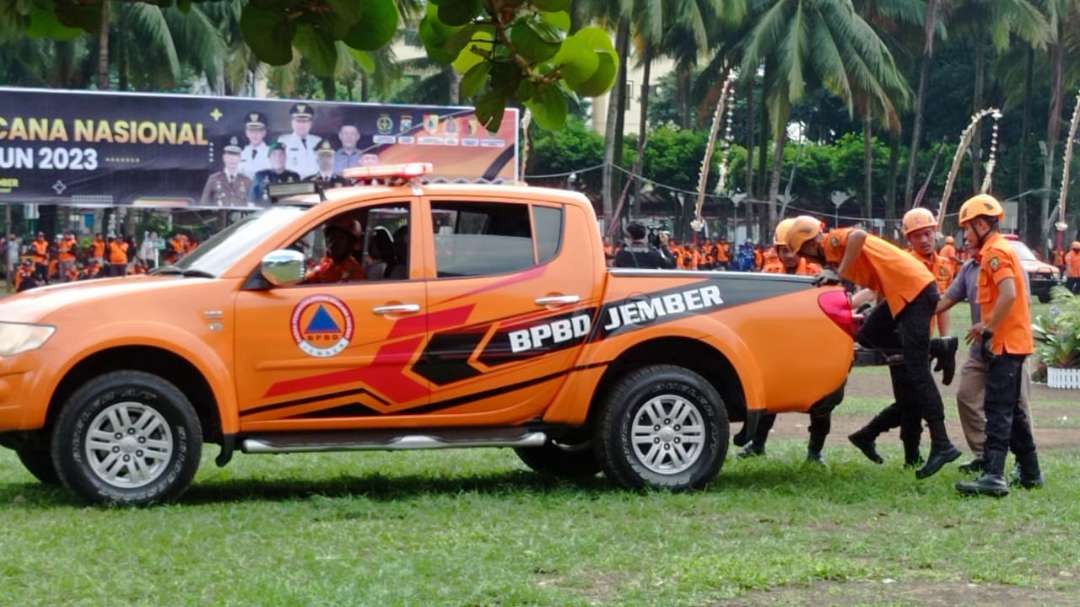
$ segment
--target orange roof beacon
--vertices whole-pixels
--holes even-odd
[[[236,452],[253,453],[512,446],[528,466],[550,475],[589,476],[601,470],[617,485],[678,490],[702,487],[716,476],[726,456],[730,421],[755,420],[764,412],[803,412],[840,394],[853,358],[853,322],[847,296],[839,287],[813,288],[808,278],[784,275],[607,269],[592,204],[580,193],[522,186],[423,184],[414,167],[397,174],[385,167],[371,177],[389,183],[306,191],[234,223],[178,262],[148,275],[90,281],[36,289],[0,300],[0,443],[15,450],[28,469],[44,482],[59,481],[92,502],[139,504],[174,499],[192,482],[204,443],[221,445],[217,463],[224,466]],[[355,225],[353,237],[334,239],[332,255],[361,262],[366,270],[334,283],[304,284],[306,261],[329,255],[325,226]]]

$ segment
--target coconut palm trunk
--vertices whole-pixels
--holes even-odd
[[[936,26],[937,0],[928,0],[926,10],[924,25],[924,49],[920,64],[918,89],[916,95],[911,144],[909,148],[907,172],[905,183],[904,197],[905,209],[911,206],[914,193],[914,188],[917,171],[917,161],[923,126],[924,110],[928,76],[933,53],[934,34]]]
[[[974,75],[973,112],[981,110],[984,106],[986,62],[985,55],[986,46],[985,41],[976,38],[974,53]],[[981,133],[981,126],[976,125],[971,150],[972,172],[972,183],[973,193],[978,191],[979,187],[982,182],[981,167],[982,156],[981,151],[982,138]]]
[[[623,98],[625,93],[626,63],[630,26],[628,17],[623,16],[618,20],[615,43],[617,52],[621,58],[616,82],[609,94],[607,116],[605,130],[605,141],[604,164],[602,171],[602,198],[605,228],[609,228],[614,221],[614,206],[617,186],[613,168],[617,160],[616,150],[621,147],[623,138],[619,130],[619,116],[624,106]]]
[[[864,174],[864,202],[867,219],[873,217],[873,145],[872,141],[873,133],[872,115],[869,111],[865,111],[863,120]]]
[[[1034,58],[1035,52],[1030,46],[1027,50],[1027,60],[1025,73],[1024,96],[1022,115],[1021,134],[1018,171],[1019,215],[1019,232],[1027,238],[1031,238],[1028,228],[1028,209],[1025,202],[1027,187],[1027,174],[1028,150],[1030,145],[1033,81]]]
[[[1040,217],[1040,238],[1044,255],[1048,254],[1047,247],[1051,222],[1049,217],[1056,152],[1061,130],[1061,118],[1064,96],[1064,49],[1059,35],[1049,48],[1051,68],[1051,97],[1048,117],[1046,139],[1046,155],[1043,174],[1043,189],[1041,193]]]
[[[109,87],[109,41],[110,19],[110,0],[103,0],[101,10],[101,22],[98,43],[97,89],[106,91]]]

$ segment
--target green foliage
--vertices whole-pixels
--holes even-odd
[[[1048,314],[1037,316],[1032,325],[1036,342],[1036,354],[1040,361],[1050,367],[1063,368],[1080,368],[1080,297],[1073,294],[1063,287],[1056,287],[1053,292],[1052,305]]]

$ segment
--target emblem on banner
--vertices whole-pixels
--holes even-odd
[[[391,133],[393,129],[393,121],[389,114],[383,113],[378,116],[376,123],[376,127],[379,134],[386,135]]]
[[[423,114],[423,127],[426,132],[430,134],[437,134],[439,125],[439,115],[435,114]]]

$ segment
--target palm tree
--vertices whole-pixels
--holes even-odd
[[[962,3],[951,5],[948,18],[950,29],[966,40],[971,40],[974,48],[974,64],[975,70],[973,104],[972,112],[984,109],[987,65],[986,52],[990,44],[999,55],[1009,49],[1011,36],[1015,35],[1025,43],[1037,49],[1044,48],[1049,36],[1049,25],[1037,8],[1026,0],[968,0]],[[980,150],[981,140],[979,125],[974,134],[972,148],[972,182],[975,188],[982,182]]]
[[[910,91],[890,52],[874,30],[855,10],[850,0],[779,0],[770,6],[758,19],[746,40],[742,68],[743,73],[754,73],[760,65],[765,64],[765,92],[774,144],[768,200],[769,222],[774,225],[787,122],[793,105],[803,97],[808,86],[821,86],[844,101],[852,114],[858,105],[869,111],[886,127],[896,127],[899,122],[898,107],[905,106],[910,97]]]

